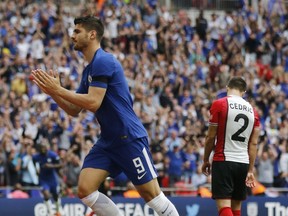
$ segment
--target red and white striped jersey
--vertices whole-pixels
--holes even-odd
[[[218,126],[217,132],[216,143],[213,159],[215,161],[230,161],[244,163],[249,164],[248,147],[249,140],[253,130],[253,128],[260,126],[259,117],[257,113],[253,108],[250,103],[245,100],[239,96],[232,95],[217,100],[213,102],[210,111],[210,119],[209,124]]]

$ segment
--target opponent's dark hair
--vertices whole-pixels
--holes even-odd
[[[95,30],[97,33],[97,39],[100,41],[102,39],[104,32],[104,26],[101,20],[98,18],[94,16],[88,15],[89,16],[79,17],[78,17],[74,19],[74,23],[75,25],[79,24],[82,25],[83,28],[88,31]]]
[[[240,91],[240,92],[244,92],[246,91],[247,85],[244,79],[240,77],[234,77],[230,79],[227,85],[227,87],[231,88],[232,89],[236,89]]]

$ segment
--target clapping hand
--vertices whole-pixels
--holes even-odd
[[[48,71],[50,72],[46,72],[41,69],[37,69],[32,71],[33,81],[43,92],[49,95],[56,94],[58,89],[61,87],[60,82],[59,75],[56,71],[50,70]]]

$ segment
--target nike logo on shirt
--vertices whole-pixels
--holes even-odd
[[[146,172],[140,176],[138,176],[138,180],[142,179],[146,173]]]

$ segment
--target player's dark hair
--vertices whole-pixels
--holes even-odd
[[[82,25],[83,28],[88,31],[95,30],[97,33],[97,40],[100,41],[101,41],[102,38],[104,33],[104,26],[101,20],[98,18],[94,16],[88,15],[89,16],[79,17],[78,17],[74,19],[74,23],[75,25],[79,24]]]
[[[227,86],[228,87],[231,89],[236,89],[240,91],[240,92],[244,92],[246,91],[247,85],[244,79],[240,77],[234,77],[230,79]]]

